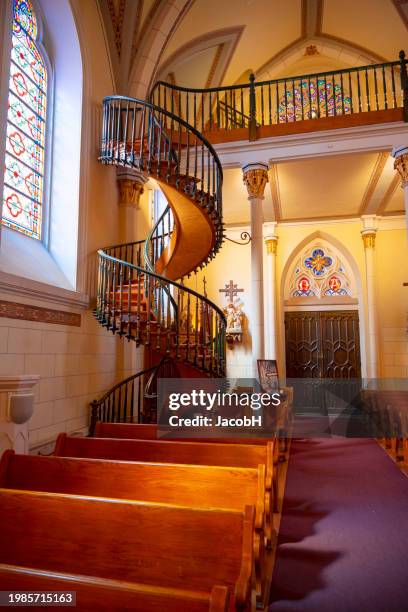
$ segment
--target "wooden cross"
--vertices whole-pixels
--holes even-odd
[[[238,292],[244,292],[244,289],[238,289],[236,284],[233,283],[233,280],[229,280],[229,284],[225,284],[225,289],[219,289],[219,292],[222,292],[226,294],[225,296],[229,298],[230,302],[232,302],[234,297],[237,296]]]

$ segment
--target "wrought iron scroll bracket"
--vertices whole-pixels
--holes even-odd
[[[228,236],[223,237],[227,240],[236,244],[241,245],[239,246],[248,245],[251,241],[251,236],[249,232],[244,231],[240,234],[240,238],[242,242],[237,241],[227,237]]]

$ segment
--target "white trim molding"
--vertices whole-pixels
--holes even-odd
[[[49,285],[3,272],[0,272],[0,293],[11,294],[14,298],[16,296],[44,302],[48,305],[53,304],[57,304],[75,309],[84,310],[89,308],[89,297],[84,293],[57,287]]]

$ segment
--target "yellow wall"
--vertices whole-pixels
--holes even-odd
[[[404,377],[408,375],[408,336],[407,331],[408,299],[408,287],[403,287],[402,283],[408,281],[408,250],[403,218],[395,221],[387,220],[381,221],[377,232],[375,262],[377,274],[376,280],[379,363],[379,376],[384,377]],[[366,306],[365,258],[363,243],[361,237],[361,223],[359,219],[353,221],[339,222],[284,224],[278,226],[277,233],[279,237],[276,266],[277,276],[277,321],[279,337],[278,358],[280,371],[284,372],[284,342],[283,275],[297,247],[308,237],[319,231],[321,237],[332,241],[335,246],[345,249],[354,261],[357,274],[357,287],[359,287],[360,333],[362,356],[362,371],[365,376],[367,323]],[[250,246],[239,246],[226,241],[216,259],[189,282],[191,287],[201,290],[203,275],[207,280],[208,297],[220,306],[225,306],[226,300],[218,291],[231,279],[246,291],[239,295],[244,305],[247,323],[250,327],[251,310]],[[233,350],[227,350],[228,375],[234,377],[250,376],[251,364],[250,332],[246,331],[242,345],[235,345]],[[238,239],[240,231],[228,229],[227,233],[231,238]]]
[[[385,377],[408,377],[408,287],[403,287],[403,282],[408,282],[408,259],[406,230],[379,231],[377,242],[377,268],[378,272],[377,283],[379,299],[378,304],[378,319],[380,331],[380,348],[381,374]]]

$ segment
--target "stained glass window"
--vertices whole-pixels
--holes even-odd
[[[305,297],[315,296],[314,292],[311,288],[311,284],[308,278],[304,276],[302,276],[297,282],[295,291],[293,292],[293,296],[296,297]]]
[[[2,218],[3,224],[26,235],[41,240],[43,208],[45,154],[47,86],[47,72],[44,60],[36,44],[38,33],[38,25],[36,16],[30,0],[13,0],[12,47],[10,69],[4,183]]]
[[[286,88],[285,94],[280,100],[278,110],[279,122],[283,123],[336,115],[351,113],[351,98],[343,94],[343,90],[340,84],[331,82],[332,81],[322,78],[313,79],[304,80],[291,87]]]
[[[312,248],[308,247],[301,255],[297,261],[292,274],[290,282],[289,293],[290,297],[297,298],[313,297],[319,299],[326,297],[345,296],[352,296],[349,278],[350,278],[350,272],[346,272],[345,266],[336,253],[326,245],[322,244],[315,244]]]

